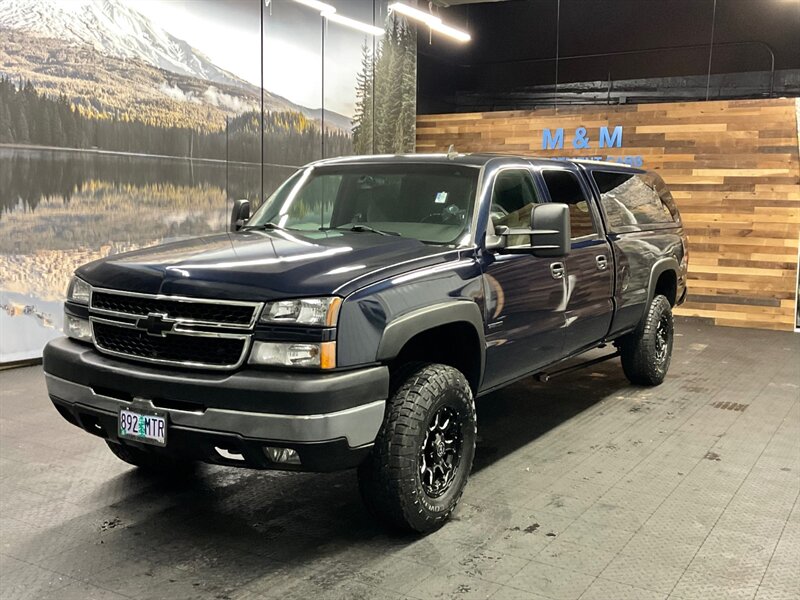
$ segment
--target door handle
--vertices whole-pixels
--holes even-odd
[[[550,265],[551,274],[554,279],[563,279],[565,271],[564,263],[560,262],[555,262]]]
[[[596,256],[596,263],[598,270],[604,271],[608,268],[608,264],[607,257],[604,255],[600,255]]]

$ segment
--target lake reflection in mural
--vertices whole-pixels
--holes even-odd
[[[320,158],[351,154],[413,152],[415,135],[416,28],[388,13],[388,0],[335,0],[337,14],[385,28],[379,37],[323,19],[313,7],[288,0],[222,2],[218,0],[0,0],[0,363],[40,356],[45,342],[59,334],[62,297],[73,268],[97,258],[174,239],[222,231],[227,225],[232,200],[246,197],[256,205],[299,166]]]
[[[230,203],[226,198],[248,198],[257,203],[260,193],[259,165],[234,164],[171,158],[107,155],[93,153],[0,148],[0,328],[0,363],[39,356],[42,342],[60,335],[62,315],[60,305],[69,278],[77,266],[104,256],[157,244],[169,240],[224,231],[228,224]],[[268,193],[293,172],[294,167],[264,167],[264,189]]]

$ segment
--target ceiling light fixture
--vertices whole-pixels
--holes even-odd
[[[433,30],[461,42],[469,42],[471,39],[471,35],[464,31],[447,25],[441,22],[440,24],[432,26]]]
[[[330,5],[320,1],[316,0],[293,0],[296,2],[319,11],[321,14],[330,13],[336,13],[336,8]]]
[[[418,9],[401,2],[389,4],[388,8],[389,12],[393,11],[403,15],[409,18],[417,20],[429,26],[432,30],[462,42],[467,42],[471,40],[470,34],[462,30],[444,24],[440,18],[430,13]]]
[[[442,23],[441,19],[432,14],[423,11],[400,2],[396,2],[388,6],[389,12],[395,11],[406,16],[422,22],[432,27]]]
[[[375,36],[381,36],[385,33],[383,29],[348,17],[343,16],[337,13],[335,7],[329,4],[316,0],[293,0],[295,2],[319,11],[322,18]]]
[[[376,36],[381,36],[385,33],[383,29],[372,25],[343,16],[337,13],[329,12],[324,12],[322,14],[323,18],[360,31]]]

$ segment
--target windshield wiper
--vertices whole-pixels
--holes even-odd
[[[401,237],[400,233],[392,231],[379,230],[365,224],[355,224],[351,226],[340,226],[327,228],[321,227],[320,231],[335,230],[343,230],[357,232],[369,232],[387,236],[397,236]]]
[[[261,229],[269,230],[288,231],[287,229],[275,223],[271,222],[268,222],[257,225],[247,226],[242,229],[250,230]]]

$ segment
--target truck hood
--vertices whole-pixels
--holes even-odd
[[[93,286],[142,293],[176,295],[195,297],[260,301],[281,298],[337,294],[344,295],[369,283],[418,268],[446,261],[457,255],[457,251],[424,244],[418,240],[363,232],[335,231],[301,233],[296,231],[258,231],[252,230],[201,237],[108,257],[85,265],[77,270],[77,274]]]

